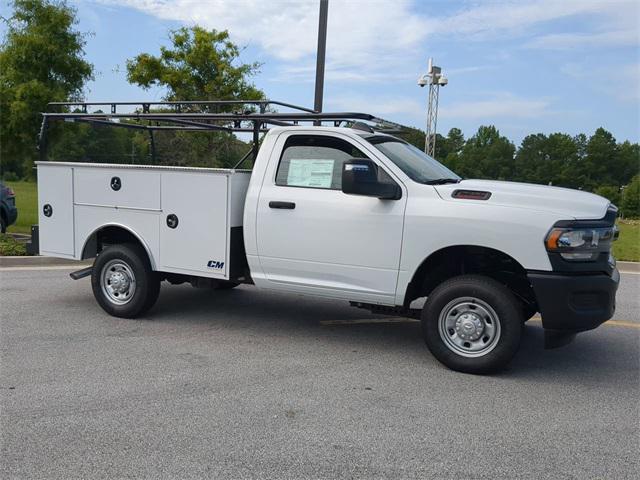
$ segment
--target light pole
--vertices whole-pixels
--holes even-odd
[[[316,75],[315,87],[314,110],[317,112],[322,112],[323,104],[323,96],[326,48],[327,27],[328,19],[328,0],[320,0],[318,37]]]
[[[448,84],[448,79],[442,73],[440,67],[433,65],[433,59],[429,57],[428,64],[428,72],[418,79],[418,84],[420,87],[429,86],[428,100],[427,119],[425,143],[425,153],[435,158],[436,135],[439,92],[439,88]]]

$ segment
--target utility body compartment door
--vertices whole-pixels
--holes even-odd
[[[40,254],[45,255],[74,258],[74,215],[73,192],[73,168],[69,166],[38,165],[38,186],[39,240]]]
[[[229,263],[227,246],[229,241],[228,216],[228,175],[208,174],[175,171],[162,173],[161,182],[161,202],[162,212],[160,220],[160,260],[157,270],[218,278],[227,278]]]
[[[77,205],[95,205],[104,207],[133,208],[139,210],[160,210],[160,180],[161,172],[150,169],[141,169],[119,168],[115,165],[111,168],[76,168],[74,174],[74,200]]]

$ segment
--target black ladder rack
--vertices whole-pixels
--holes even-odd
[[[352,125],[358,123],[366,125],[367,130],[389,133],[398,133],[404,131],[407,127],[369,114],[356,112],[318,112],[308,108],[273,100],[224,100],[222,101],[171,101],[149,102],[52,102],[48,104],[47,112],[42,113],[43,117],[39,138],[39,147],[41,160],[46,160],[47,128],[50,121],[80,122],[103,126],[103,125],[148,131],[153,145],[153,132],[166,130],[181,131],[216,131],[253,133],[253,148],[242,160],[246,159],[252,152],[254,161],[258,153],[259,135],[275,126],[286,126],[309,125],[322,126],[329,122],[336,127]],[[283,112],[275,111],[278,106],[287,110]]]

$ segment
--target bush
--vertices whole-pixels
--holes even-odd
[[[27,255],[26,248],[24,244],[20,243],[15,240],[10,236],[5,234],[0,234],[0,256],[23,256]]]
[[[640,218],[640,175],[636,175],[627,186],[623,189],[622,199],[620,204],[622,213],[625,218]]]
[[[615,186],[601,186],[596,189],[594,193],[608,199],[614,204],[618,206],[620,205],[621,197],[619,188]]]
[[[19,179],[16,173],[12,171],[4,171],[2,175],[2,179],[5,181],[10,181],[8,182],[14,181],[18,181]]]

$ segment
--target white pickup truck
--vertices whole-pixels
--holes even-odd
[[[250,131],[253,124],[256,155],[252,171],[244,170],[38,161],[39,247],[42,255],[74,259],[95,259],[92,267],[73,274],[74,279],[90,275],[94,296],[104,310],[114,316],[132,318],[145,314],[156,302],[163,279],[173,284],[188,282],[217,290],[231,288],[243,283],[266,289],[329,297],[377,312],[420,317],[426,344],[437,359],[452,369],[480,374],[504,367],[518,350],[524,322],[540,311],[549,346],[565,344],[578,332],[595,328],[613,315],[619,278],[610,248],[617,235],[615,224],[617,209],[602,197],[576,190],[508,182],[464,179],[401,139],[354,120],[365,119],[380,127],[380,120],[364,114],[270,113],[264,111],[228,114],[194,113],[153,114],[148,108],[128,114],[116,114],[114,105],[110,113],[46,113],[42,138],[49,122],[58,120],[125,125],[124,118],[141,128],[158,128],[176,121],[197,130],[222,124],[239,131]],[[421,310],[411,309],[413,301],[427,297]],[[258,132],[266,131],[257,152]]]

